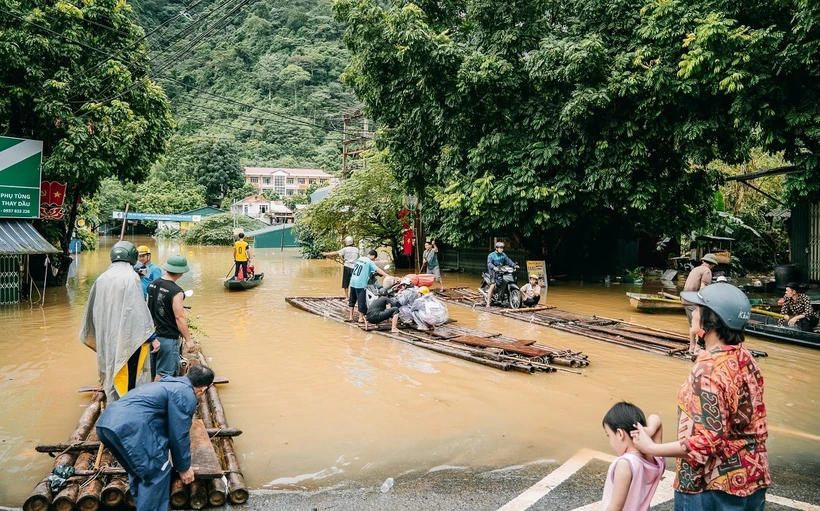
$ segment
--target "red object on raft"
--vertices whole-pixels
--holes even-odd
[[[432,286],[435,280],[435,276],[432,274],[409,274],[404,276],[410,279],[416,287],[424,286],[428,287]]]

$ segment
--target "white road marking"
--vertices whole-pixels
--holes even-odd
[[[614,461],[616,457],[602,452],[589,449],[583,449],[543,479],[526,490],[520,495],[503,506],[497,511],[524,511],[540,500],[582,468],[591,460],[596,459],[608,462]],[[653,507],[674,499],[674,472],[666,470],[651,503]],[[803,511],[820,511],[820,506],[775,495],[767,494],[766,501],[775,504]],[[598,511],[601,506],[601,500],[593,503],[573,509],[573,511]]]

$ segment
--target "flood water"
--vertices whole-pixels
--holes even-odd
[[[452,305],[450,316],[466,326],[583,351],[592,363],[580,376],[563,372],[531,375],[501,371],[440,355],[295,309],[284,302],[285,296],[320,296],[340,294],[341,265],[333,261],[302,260],[297,249],[258,251],[256,269],[266,273],[262,286],[245,292],[227,292],[220,281],[232,267],[230,247],[190,247],[138,238],[133,241],[154,246],[154,261],[160,264],[180,250],[193,270],[178,282],[196,294],[185,301],[206,337],[200,337],[203,351],[217,374],[231,380],[219,390],[230,425],[245,431],[235,442],[246,481],[253,488],[277,489],[322,488],[340,484],[377,485],[387,477],[457,467],[500,467],[549,460],[564,460],[583,447],[610,452],[600,419],[613,403],[624,398],[663,418],[667,440],[674,438],[677,389],[687,376],[691,364]],[[0,307],[2,361],[0,370],[0,505],[20,506],[33,487],[51,468],[52,458],[34,451],[36,444],[66,441],[90,396],[75,391],[84,385],[97,383],[95,355],[77,338],[86,299],[93,281],[107,266],[110,237],[97,251],[78,255],[75,276],[66,288],[48,288],[44,306]],[[779,463],[815,463],[820,457],[820,408],[816,394],[820,386],[820,351],[751,339],[748,346],[769,352],[769,358],[758,360],[765,378],[770,430],[769,449],[776,483]],[[588,284],[551,285],[546,302],[567,310],[610,317],[681,332],[687,331],[685,316],[637,314],[624,295],[627,285]],[[478,284],[475,276],[444,273],[445,286]],[[657,291],[649,282],[643,292]]]

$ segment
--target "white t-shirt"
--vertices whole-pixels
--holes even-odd
[[[529,282],[520,288],[520,290],[525,297],[525,299],[531,299],[535,297],[541,295],[541,289],[540,285],[532,286]]]
[[[355,263],[359,257],[359,251],[357,247],[351,246],[346,246],[338,251],[338,254],[342,257],[344,262],[344,266],[352,269],[354,267]]]

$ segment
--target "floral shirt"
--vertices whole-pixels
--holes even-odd
[[[811,303],[811,299],[808,294],[802,293],[804,294],[799,294],[796,300],[789,297],[785,297],[782,305],[781,314],[791,317],[803,314],[809,320],[817,315],[814,311]],[[779,326],[785,326],[788,321],[782,318],[778,323]]]
[[[763,399],[764,383],[758,367],[752,356],[742,345],[734,346],[726,345],[701,354],[694,365],[688,380],[680,388],[678,394],[678,439],[688,456],[677,460],[675,490],[688,494],[716,490],[740,497],[745,497],[771,484],[767,452],[765,442],[768,437],[766,411]]]

